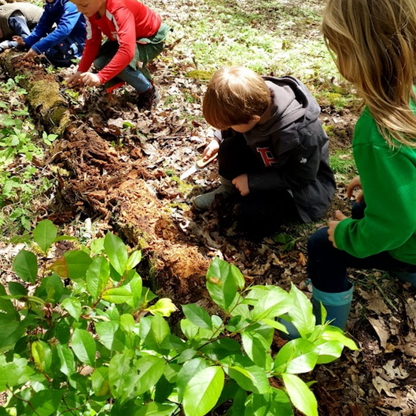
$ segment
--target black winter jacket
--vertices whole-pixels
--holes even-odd
[[[308,222],[316,220],[324,216],[335,193],[336,186],[334,176],[329,166],[328,138],[319,120],[320,108],[316,101],[305,86],[298,80],[289,76],[280,78],[264,77],[265,81],[271,92],[274,104],[271,118],[264,124],[258,124],[251,130],[244,134],[244,138],[258,160],[262,162],[264,169],[252,172],[248,168],[248,180],[250,193],[263,192],[287,189],[293,197],[302,220]],[[216,136],[221,140],[226,140],[227,135],[234,133],[230,130],[217,132]]]

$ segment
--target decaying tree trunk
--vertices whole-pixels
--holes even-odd
[[[42,123],[48,131],[60,134],[61,139],[55,141],[48,162],[60,165],[74,173],[70,180],[59,180],[63,202],[69,206],[95,214],[104,214],[116,229],[124,236],[129,244],[142,249],[149,261],[148,271],[153,276],[157,287],[167,296],[174,298],[179,295],[182,301],[187,297],[194,302],[201,296],[201,291],[205,286],[203,277],[208,267],[208,261],[173,222],[167,208],[163,206],[146,184],[145,178],[150,174],[141,167],[140,160],[131,161],[122,150],[117,151],[94,131],[72,114],[67,102],[59,93],[59,85],[53,76],[45,73],[42,67],[31,62],[24,62],[14,52],[1,55],[0,62],[11,76],[25,75],[21,82],[23,87],[28,91],[27,100],[32,112]]]

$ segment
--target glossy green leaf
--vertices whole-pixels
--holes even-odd
[[[128,259],[127,249],[126,247],[120,238],[109,232],[105,236],[104,242],[105,252],[107,255],[113,268],[122,276],[123,276],[125,272]]]
[[[85,280],[87,270],[93,260],[83,251],[79,250],[69,251],[65,252],[63,256],[65,260],[68,273],[68,277],[73,280],[76,281],[80,279]]]
[[[3,285],[1,283],[0,286],[0,311],[5,312],[5,313],[15,317],[17,321],[18,319],[19,321],[19,314],[16,310],[11,300],[10,300],[6,298],[7,294],[5,289]]]
[[[201,348],[200,351],[204,353],[209,358],[216,361],[220,361],[227,357],[236,353],[241,355],[241,345],[235,340],[231,338],[220,338],[212,342],[211,342]]]
[[[228,310],[233,303],[237,295],[237,288],[244,288],[244,279],[240,271],[235,266],[228,263],[217,258],[215,258],[211,263],[207,273],[207,288],[213,301],[224,310],[228,311]]]
[[[60,235],[55,238],[54,242],[65,241],[78,241],[78,238],[74,236],[64,235]]]
[[[325,330],[322,335],[322,338],[327,341],[337,341],[352,350],[358,350],[358,348],[355,342],[344,334],[342,330],[334,326],[327,326]]]
[[[99,397],[104,396],[108,396],[110,393],[109,383],[108,376],[108,371],[109,371],[108,367],[97,367],[94,371],[91,377],[91,386],[93,391],[95,395]]]
[[[125,350],[123,353],[114,355],[111,359],[108,372],[109,386],[114,398],[118,399],[123,402],[133,396],[134,389],[136,388],[138,376],[137,371],[132,367],[133,363],[133,352],[130,350]]]
[[[16,343],[21,337],[25,331],[25,326],[24,321],[19,321],[19,316],[0,313],[0,352],[3,352],[12,349]]]
[[[104,238],[97,238],[99,239],[94,239],[91,243],[90,248],[91,252],[96,255],[101,254],[104,252]]]
[[[4,392],[7,388],[11,388],[16,386],[20,386],[26,383],[30,378],[34,372],[34,371],[28,364],[27,360],[23,358],[19,358],[16,356],[13,357],[13,361],[7,363],[5,355],[0,355],[0,392]]]
[[[134,333],[138,333],[139,325],[140,324],[136,324],[135,320],[131,314],[124,314],[120,316],[120,324],[122,328],[127,334]]]
[[[33,396],[30,401],[32,405],[36,415],[41,416],[48,416],[54,413],[58,409],[61,399],[63,392],[54,390],[43,390],[36,392]]]
[[[316,352],[316,348],[314,344],[306,339],[299,338],[290,341],[281,348],[275,359],[275,369],[281,372],[296,374],[309,372],[313,370],[318,360],[318,353]]]
[[[32,284],[36,282],[37,275],[38,269],[37,260],[36,256],[32,253],[25,250],[21,250],[16,256],[13,261],[13,269],[18,276],[23,280],[32,283]]]
[[[134,271],[133,276],[133,277],[125,286],[131,293],[133,298],[126,303],[134,309],[134,311],[138,309],[141,303],[142,291],[142,278],[135,272]]]
[[[236,366],[231,366],[233,367],[229,367],[228,372],[229,377],[235,380],[239,386],[247,391],[251,391],[258,394],[264,394],[270,392],[270,385],[266,373],[262,368],[255,366],[248,367],[244,368]]]
[[[106,300],[112,303],[119,304],[125,303],[130,301],[133,299],[133,295],[131,293],[125,286],[120,286],[122,287],[119,287],[107,290],[102,294],[102,299]]]
[[[292,322],[303,338],[312,333],[315,327],[315,323],[316,319],[312,311],[312,304],[308,298],[292,283],[290,294],[292,297],[293,305],[288,314],[293,320]]]
[[[135,268],[140,262],[142,257],[142,255],[141,251],[134,251],[130,256],[128,259],[126,266],[126,270],[131,270]]]
[[[306,384],[298,376],[290,374],[282,374],[283,381],[291,401],[295,407],[307,416],[318,416],[318,407],[316,399],[314,395],[310,390]]]
[[[179,401],[182,401],[184,392],[187,385],[190,380],[199,372],[204,369],[209,367],[207,361],[201,358],[195,358],[185,363],[181,368],[178,374],[177,379],[177,384],[179,397]]]
[[[58,344],[55,348],[58,357],[59,363],[58,369],[65,375],[69,376],[74,373],[76,369],[75,364],[75,359],[72,350],[66,345]]]
[[[221,367],[208,367],[198,372],[188,383],[185,389],[183,397],[183,408],[186,416],[204,416],[212,410],[216,404],[220,396],[224,386],[224,373]]]
[[[51,275],[43,278],[42,277],[40,286],[35,290],[35,295],[41,299],[45,302],[51,303],[54,305],[61,300],[64,289],[62,281],[59,276],[55,272]]]
[[[178,406],[173,404],[163,404],[154,402],[150,402],[135,413],[134,416],[169,416],[173,414],[178,408]]]
[[[167,298],[162,298],[157,301],[156,304],[150,307],[145,309],[145,310],[150,312],[153,314],[159,314],[163,316],[168,317],[174,312],[178,310],[178,309],[173,303],[171,299]]]
[[[267,325],[282,332],[287,333],[287,330],[285,326],[278,321],[271,319],[263,319],[260,321]]]
[[[34,240],[45,253],[47,252],[51,245],[55,241],[57,234],[57,227],[49,220],[43,220],[38,223],[36,227],[33,231],[33,236]]]
[[[31,348],[32,356],[37,368],[42,372],[47,372],[51,366],[52,360],[52,353],[51,349],[48,344],[42,341],[33,341]]]
[[[159,347],[160,347],[167,336],[170,335],[170,330],[169,326],[162,316],[158,315],[154,315],[152,319],[151,324],[151,332],[153,336],[154,339]]]
[[[212,322],[210,317],[206,310],[198,305],[194,304],[189,304],[187,305],[183,305],[182,308],[183,312],[187,319],[195,325],[205,329],[212,330]]]
[[[122,351],[126,346],[126,338],[124,333],[119,328],[119,323],[112,321],[107,321],[103,322],[96,322],[96,330],[99,337],[99,341],[107,348],[111,351]]]
[[[293,416],[293,410],[291,402],[285,392],[279,389],[272,388],[272,393],[262,395],[256,394],[252,394],[246,399],[244,409],[244,410],[237,414],[247,416]]]
[[[252,311],[252,319],[255,320],[269,319],[277,317],[282,315],[289,311],[293,305],[292,297],[284,290],[278,287],[267,287],[269,289],[264,291],[264,295],[255,305]],[[250,299],[253,293],[256,297],[261,291],[254,291],[254,290],[247,295],[246,299]]]
[[[28,295],[28,292],[26,288],[21,284],[17,282],[9,282],[8,285],[9,291],[12,296],[18,299],[18,298],[23,297]]]
[[[80,302],[77,298],[73,297],[70,297],[63,300],[62,304],[63,308],[76,320],[78,321],[80,316],[82,312],[82,307]]]
[[[105,288],[109,279],[110,273],[110,266],[107,260],[104,257],[101,256],[94,258],[92,262],[88,267],[86,274],[87,289],[95,302],[98,299],[102,292]]]
[[[151,355],[141,357],[135,365],[136,370],[138,370],[139,374],[135,388],[135,394],[141,395],[155,386],[164,373],[165,367],[165,361],[161,358]]]
[[[315,350],[318,355],[317,364],[327,364],[332,362],[341,356],[344,346],[340,342],[336,341],[327,341],[315,347]]]
[[[75,329],[72,338],[72,348],[74,352],[77,357],[82,363],[87,364],[91,366],[95,366],[96,345],[94,339],[91,334],[87,331],[82,329]]]
[[[186,337],[189,340],[194,339],[198,333],[199,331],[199,327],[194,324],[187,319],[182,319],[180,323],[181,329],[183,333]]]
[[[258,326],[251,329],[245,331],[241,334],[243,347],[247,354],[254,363],[259,366],[267,369],[271,362],[270,352],[270,348],[273,338],[274,330],[266,325],[262,327]]]

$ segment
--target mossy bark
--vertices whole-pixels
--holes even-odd
[[[27,102],[33,113],[50,132],[62,136],[69,122],[69,109],[66,101],[60,94],[59,89],[59,85],[55,80],[55,76],[46,73],[41,65],[22,60],[22,54],[9,49],[1,55],[0,62],[3,67],[10,76],[14,78],[19,75],[23,76],[19,80],[19,85],[27,90]]]
[[[166,296],[176,299],[195,301],[202,296],[202,291],[205,286],[204,278],[209,262],[176,226],[170,216],[168,207],[164,207],[147,185],[145,179],[150,174],[142,168],[140,161],[132,162],[122,150],[117,151],[94,131],[71,114],[68,104],[59,93],[59,85],[51,74],[45,74],[42,67],[22,61],[14,52],[1,55],[0,62],[10,76],[23,75],[20,84],[28,91],[27,99],[34,116],[38,118],[48,131],[60,134],[60,139],[55,141],[52,147],[50,160],[73,173],[72,178],[68,180],[60,180],[60,195],[63,202],[77,212],[83,211],[93,216],[104,215],[117,231],[122,234],[130,245],[141,248],[144,252],[148,261],[146,273],[153,275],[158,288]]]

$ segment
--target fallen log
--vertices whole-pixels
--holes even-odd
[[[20,56],[13,52],[1,55],[0,63],[10,76],[23,75],[19,82],[27,91],[27,101],[33,115],[44,125],[46,130],[60,135],[51,148],[49,158],[44,163],[53,163],[72,172],[72,177],[68,179],[59,178],[59,190],[61,199],[67,206],[91,216],[104,215],[114,229],[122,235],[128,244],[143,251],[147,266],[145,273],[153,279],[156,287],[163,295],[175,299],[195,301],[201,298],[205,285],[204,279],[209,261],[175,224],[170,215],[168,207],[163,205],[147,185],[145,180],[150,174],[141,166],[140,159],[132,161],[123,149],[116,150],[105,140],[72,113],[68,103],[61,95],[59,85],[52,74],[46,74],[42,66],[21,60]]]

